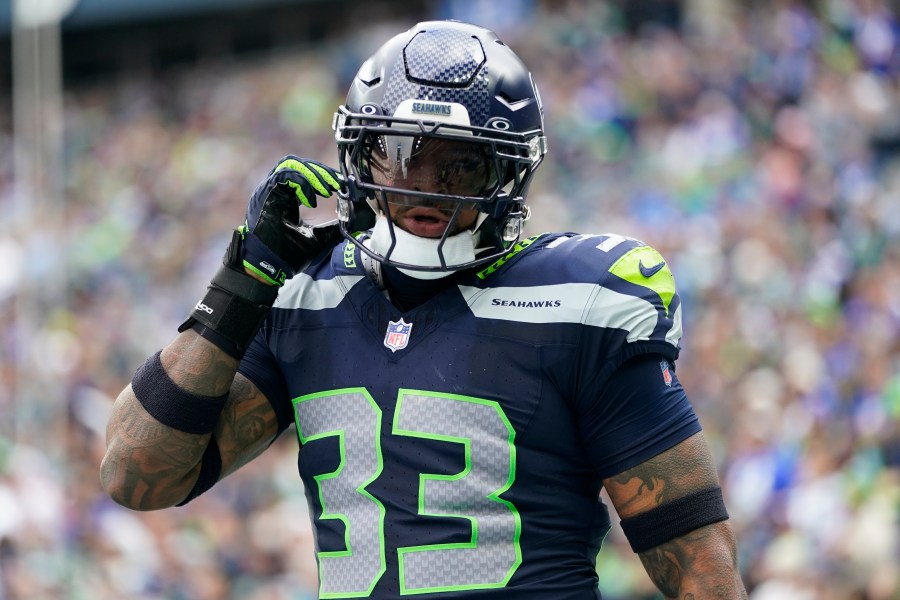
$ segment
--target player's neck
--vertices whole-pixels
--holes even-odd
[[[436,279],[421,279],[409,276],[395,267],[382,265],[382,275],[385,288],[388,292],[391,302],[399,309],[405,312],[415,309],[454,283],[458,277],[454,274]]]

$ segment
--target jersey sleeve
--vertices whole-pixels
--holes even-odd
[[[267,343],[266,328],[259,331],[247,350],[238,367],[238,372],[246,377],[262,392],[274,409],[278,423],[278,434],[284,431],[293,421],[292,405],[287,390],[287,386],[277,362]]]
[[[659,454],[701,430],[699,421],[668,359],[658,354],[647,354],[631,359],[613,373],[594,402],[581,404],[578,411],[579,428],[589,458],[599,478],[607,478],[637,465]]]
[[[608,267],[600,276],[600,283],[586,307],[583,319],[584,328],[580,341],[580,359],[576,377],[580,383],[578,396],[591,402],[599,395],[609,377],[628,360],[643,354],[658,354],[674,363],[679,354],[682,331],[681,304],[677,292],[674,277],[666,261],[658,251],[637,240],[628,239],[623,243],[618,244],[600,264]]]
[[[666,260],[658,251],[638,240],[608,235],[589,240],[593,261],[580,263],[595,272],[598,283],[591,298],[586,302],[578,344],[578,359],[574,365],[573,410],[577,416],[583,441],[599,476],[609,477],[658,454],[699,430],[697,419],[675,374],[675,361],[679,355],[682,330],[681,307],[673,275]]]

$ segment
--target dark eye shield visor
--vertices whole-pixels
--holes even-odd
[[[362,170],[365,180],[378,186],[388,194],[388,201],[399,204],[421,204],[423,199],[452,199],[458,202],[463,201],[464,207],[475,207],[480,201],[490,197],[500,178],[489,144],[465,139],[450,139],[425,136],[411,132],[393,132],[389,135],[370,131],[365,134],[363,143]]]
[[[439,119],[420,119],[399,109],[396,116],[383,115],[375,105],[365,105],[356,113],[341,105],[335,116],[333,126],[348,187],[347,201],[351,203],[359,200],[439,205],[443,207],[474,207],[494,218],[502,219],[514,203],[521,203],[525,185],[546,151],[546,140],[538,130],[524,132],[508,131],[501,127],[468,125],[468,118],[455,118],[455,122]],[[352,205],[339,205],[339,216],[344,220],[352,218]],[[442,161],[433,158],[446,154],[449,158]]]

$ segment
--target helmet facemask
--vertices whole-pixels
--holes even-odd
[[[346,103],[338,109],[333,125],[347,191],[339,195],[338,215],[343,235],[352,241],[354,233],[376,225],[375,234],[388,232],[390,240],[377,251],[359,243],[360,250],[377,260],[409,271],[446,272],[468,268],[499,259],[519,238],[528,213],[524,198],[530,179],[546,152],[541,103],[532,78],[519,59],[488,30],[458,22],[422,23],[389,41],[359,69]],[[434,255],[419,259],[397,249],[399,237],[406,242],[405,231],[417,236],[416,248],[431,248]],[[467,258],[454,250],[466,234],[472,247]]]

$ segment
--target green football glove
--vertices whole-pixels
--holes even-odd
[[[335,170],[318,162],[289,155],[282,158],[255,190],[249,201],[244,224],[239,230],[243,240],[242,262],[245,267],[271,284],[279,287],[304,264],[324,249],[333,247],[341,238],[337,225],[314,228],[303,221],[299,213],[300,204],[311,208],[317,206],[317,196],[328,197],[341,189],[341,178]]]

